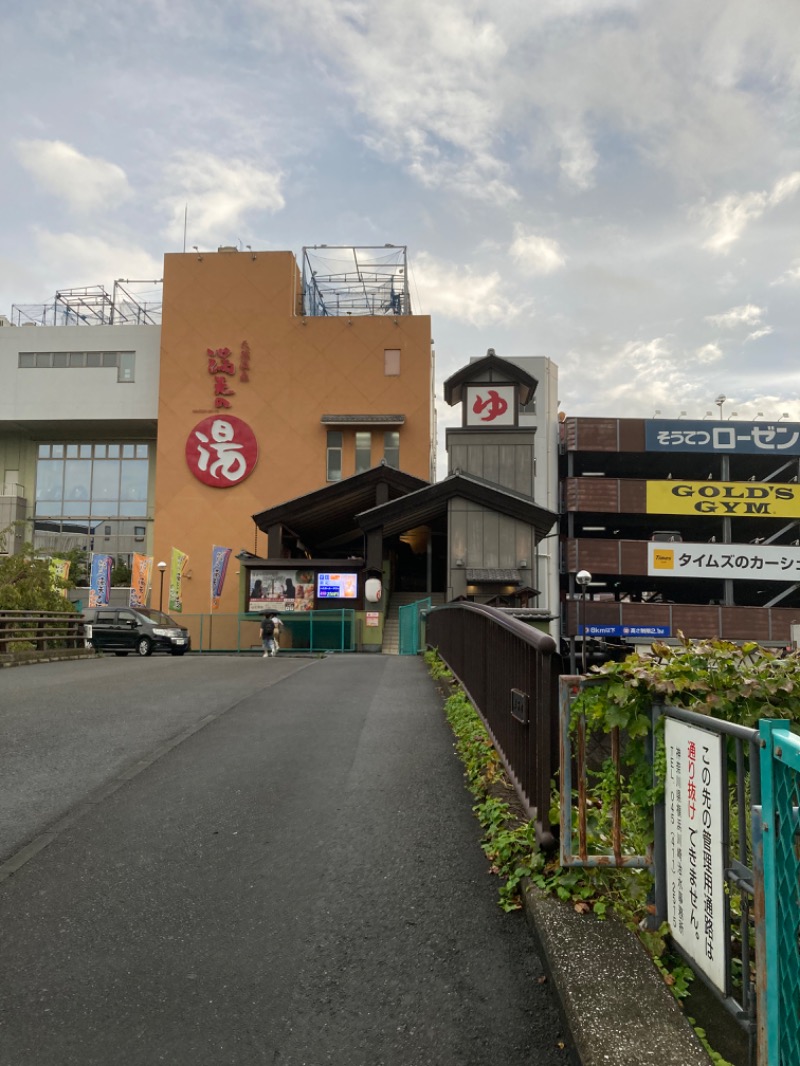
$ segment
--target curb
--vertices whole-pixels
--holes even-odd
[[[559,998],[563,1014],[582,1066],[709,1066],[710,1059],[683,1012],[634,934],[612,918],[601,921],[591,914],[580,915],[569,905],[526,883],[522,893],[523,909],[540,948],[542,959]]]

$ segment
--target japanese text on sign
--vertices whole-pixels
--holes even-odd
[[[682,420],[673,422],[659,419],[645,421],[646,450],[650,451],[743,453],[750,454],[800,455],[800,423],[757,423],[690,421]]]
[[[666,766],[665,799],[668,919],[674,939],[693,962],[721,992],[726,992],[726,911],[723,869],[723,805],[726,801],[722,768],[723,750],[721,736],[667,717],[665,724]]]
[[[648,547],[648,576],[732,578],[748,580],[797,580],[800,575],[800,548],[791,546],[740,544],[734,545],[649,542]]]

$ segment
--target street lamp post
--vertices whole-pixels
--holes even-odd
[[[592,579],[591,573],[586,570],[580,570],[576,575],[576,581],[581,590],[581,595],[579,619],[579,629],[581,633],[582,665],[582,671],[585,676],[586,672],[586,596],[587,588]]]
[[[164,573],[167,567],[167,563],[164,561],[160,561],[157,565],[160,575],[160,584],[159,607],[159,611],[163,610],[163,589]]]

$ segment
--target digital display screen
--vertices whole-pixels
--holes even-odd
[[[358,575],[354,573],[317,573],[317,595],[319,599],[357,599]]]

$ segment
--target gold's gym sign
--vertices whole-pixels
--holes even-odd
[[[767,482],[731,482],[647,481],[646,486],[646,512],[656,514],[708,514],[726,516],[800,518],[800,486]]]

